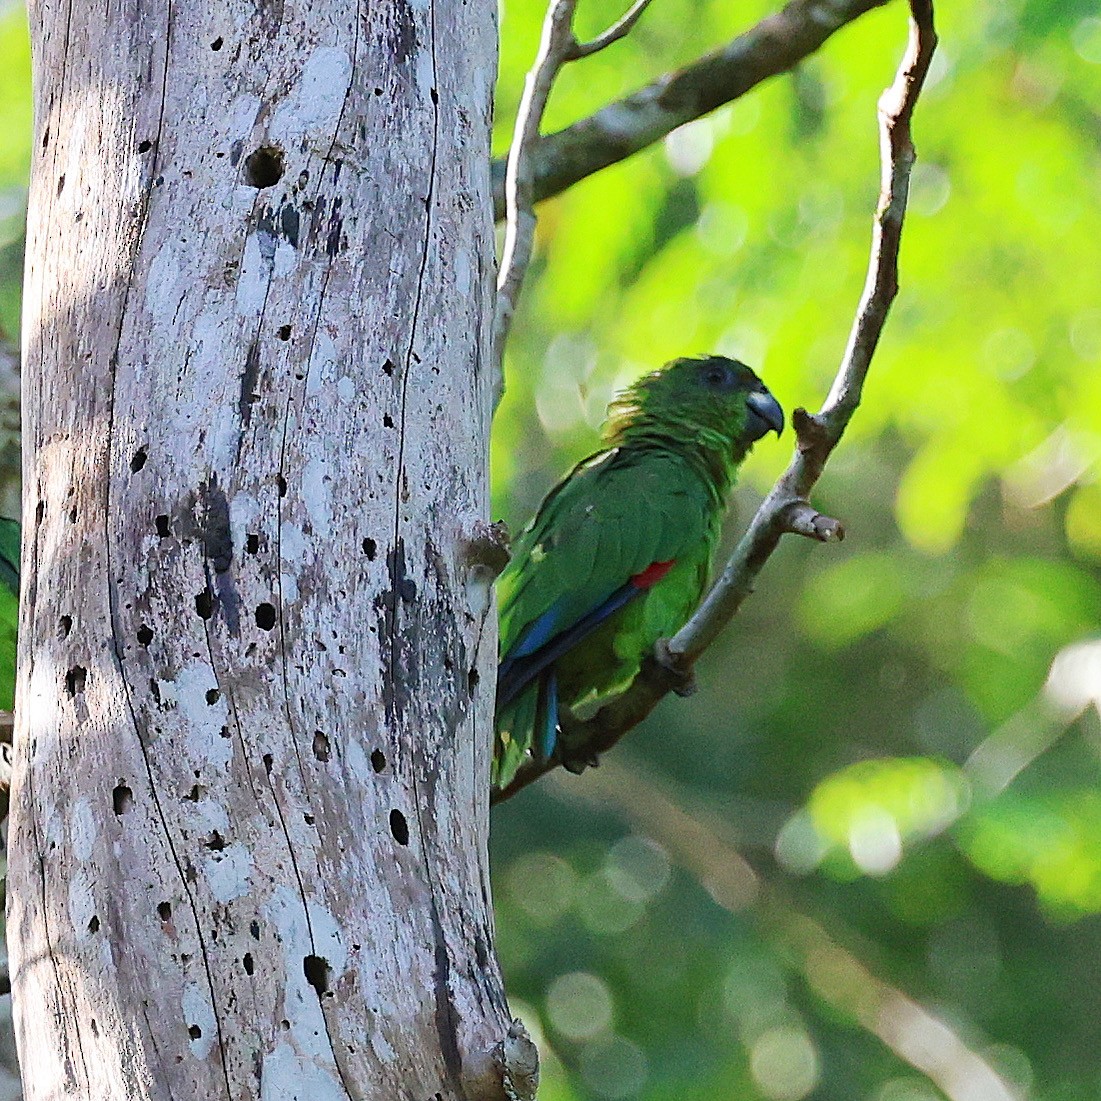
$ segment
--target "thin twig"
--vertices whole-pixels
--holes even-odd
[[[623,17],[599,36],[586,43],[573,42],[570,52],[570,61],[592,56],[625,37],[632,29],[651,2],[651,0],[636,0]]]
[[[544,21],[539,49],[533,66],[526,77],[524,91],[518,110],[505,177],[506,233],[498,279],[493,339],[493,386],[495,407],[503,391],[503,351],[533,250],[536,224],[531,150],[538,139],[542,119],[554,81],[562,66],[569,61],[574,41],[572,22],[577,0],[551,0]]]
[[[742,96],[763,81],[788,71],[816,52],[830,36],[844,26],[890,0],[792,0],[780,11],[772,14],[719,49],[678,70],[666,73],[650,84],[554,134],[537,138],[530,152],[536,203],[559,193],[592,174],[621,161],[660,140],[676,128]],[[506,214],[505,182],[507,160],[501,159],[493,164],[494,209],[497,220]]]
[[[694,664],[736,613],[783,534],[798,533],[826,542],[843,536],[839,522],[818,514],[808,502],[809,495],[859,404],[865,378],[898,286],[898,256],[911,172],[915,156],[909,124],[936,46],[932,0],[912,0],[908,46],[893,83],[880,98],[881,194],[875,219],[867,278],[842,361],[824,406],[816,415],[797,409],[793,418],[798,444],[792,462],[762,503],[715,585],[686,625],[644,665],[630,688],[587,721],[577,722],[564,715],[563,737],[573,757],[596,759],[649,713],[669,691],[685,686]],[[557,765],[556,760],[524,762],[507,788],[494,794],[494,803],[506,799]]]
[[[724,827],[686,809],[636,770],[610,764],[573,784],[559,786],[566,798],[581,798],[605,808],[614,807],[641,833],[660,843],[672,860],[705,887],[716,903],[730,913],[752,912],[765,936],[777,945],[779,957],[798,971],[821,1000],[883,1042],[897,1057],[930,1080],[951,1101],[1019,1101],[1019,1096],[981,1055],[969,1048],[951,1025],[881,978],[822,924],[799,910],[778,884],[763,876],[724,835]]]
[[[526,78],[505,169],[504,192],[506,231],[497,285],[492,354],[494,409],[502,397],[504,382],[503,365],[504,351],[514,314],[533,252],[537,220],[535,213],[535,175],[532,154],[540,139],[541,123],[553,85],[562,67],[572,61],[591,56],[627,35],[652,0],[637,0],[624,16],[603,34],[589,43],[580,44],[573,33],[573,19],[577,0],[550,0],[544,20],[539,49],[534,63]]]

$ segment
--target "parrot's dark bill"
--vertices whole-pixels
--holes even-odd
[[[685,623],[703,595],[727,497],[738,468],[755,441],[784,427],[783,410],[754,372],[743,363],[720,356],[678,359],[637,381],[612,401],[603,433],[604,447],[577,465],[547,496],[534,519],[514,542],[512,558],[498,581],[500,644],[493,784],[505,788],[527,756],[546,759],[556,752],[569,765],[569,747],[558,745],[560,708],[582,720],[629,686],[655,642],[676,632]]]

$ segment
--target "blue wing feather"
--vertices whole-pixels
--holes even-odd
[[[580,619],[569,628],[548,639],[541,647],[521,655],[514,651],[499,665],[497,707],[504,707],[513,700],[546,669],[622,607],[645,590],[628,581],[598,606]]]

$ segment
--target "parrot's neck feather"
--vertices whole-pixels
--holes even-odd
[[[713,493],[717,507],[721,507],[734,483],[738,466],[744,457],[744,453],[736,453],[729,437],[718,432],[697,426],[681,426],[671,427],[665,423],[650,423],[641,418],[632,423],[618,426],[607,440],[608,445],[623,453],[664,452],[685,463]]]

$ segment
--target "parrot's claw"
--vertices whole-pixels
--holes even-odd
[[[692,666],[686,668],[670,653],[667,639],[659,639],[654,648],[652,659],[667,682],[670,690],[679,697],[684,698],[691,696],[697,692],[699,686]]]
[[[582,753],[568,754],[560,749],[559,758],[562,767],[572,774],[580,776],[588,767],[597,768],[600,762],[597,754],[591,752],[587,754]]]
[[[693,670],[685,674],[681,674],[682,679],[681,683],[674,685],[672,690],[679,698],[686,698],[692,696],[698,691],[699,685]]]

